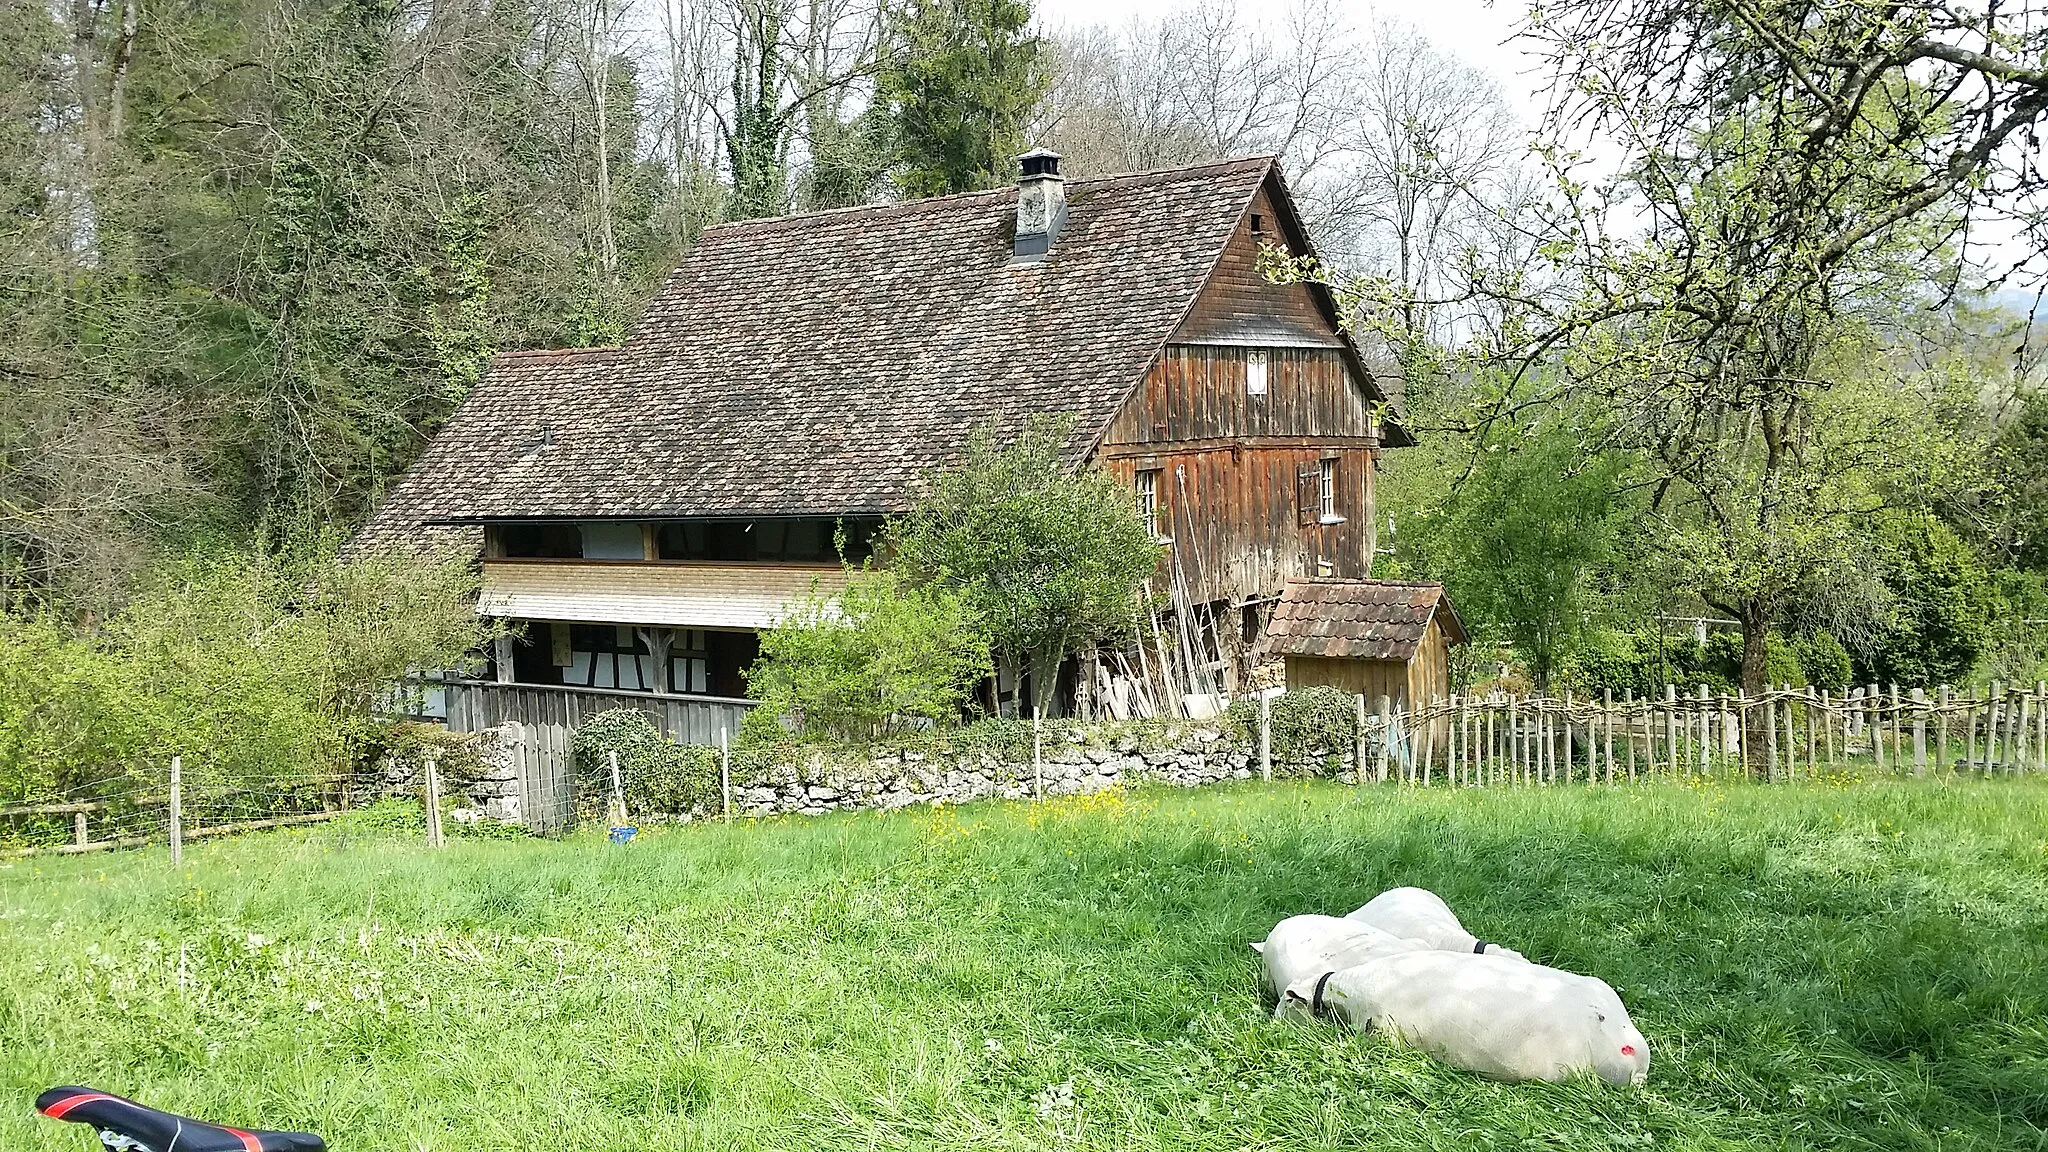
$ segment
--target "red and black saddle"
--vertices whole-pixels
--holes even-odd
[[[326,1152],[326,1145],[319,1136],[307,1133],[239,1129],[203,1122],[154,1109],[114,1095],[83,1087],[54,1087],[36,1099],[37,1111],[51,1118],[88,1124],[100,1133],[125,1138],[126,1142],[106,1141],[108,1148],[140,1147],[150,1152]]]

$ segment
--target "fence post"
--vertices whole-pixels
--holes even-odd
[[[443,832],[440,810],[440,786],[437,759],[430,755],[425,761],[426,828],[428,846],[437,848],[443,845]]]
[[[1817,774],[1819,770],[1817,732],[1815,727],[1816,719],[1815,705],[1817,697],[1815,689],[1810,684],[1804,688],[1801,696],[1801,702],[1804,708],[1806,751],[1809,775]]]
[[[170,768],[168,821],[169,830],[170,862],[175,867],[181,865],[183,832],[182,821],[182,759],[180,755],[172,755]]]
[[[2048,770],[2048,681],[2037,680],[2035,687],[2036,749],[2039,765],[2044,770]]]
[[[1601,719],[1602,758],[1604,762],[1604,782],[1610,786],[1614,781],[1614,764],[1613,731],[1614,726],[1613,697],[1611,687],[1605,687],[1602,694]]]
[[[1941,772],[1952,772],[1952,765],[1949,758],[1949,740],[1953,695],[1951,686],[1945,683],[1939,689],[1939,720],[1937,725],[1936,748],[1936,771]]]
[[[1923,778],[1927,775],[1926,706],[1927,696],[1924,688],[1916,687],[1910,691],[1914,707],[1913,740],[1914,762],[1914,774],[1916,778]]]
[[[1414,728],[1421,743],[1420,768],[1420,784],[1425,787],[1429,786],[1433,772],[1434,732],[1438,722],[1433,702],[1421,706],[1417,713],[1427,718]]]
[[[1519,699],[1512,695],[1508,697],[1505,738],[1508,766],[1508,780],[1510,784],[1518,782],[1522,755],[1522,733],[1519,718]]]
[[[85,811],[74,812],[74,843],[80,846],[89,843],[87,816]]]
[[[1783,696],[1781,700],[1785,743],[1785,770],[1788,781],[1797,777],[1797,765],[1798,744],[1795,726],[1792,687],[1789,682],[1782,685]]]
[[[1885,770],[1886,762],[1882,732],[1882,701],[1880,689],[1874,683],[1864,689],[1862,697],[1864,724],[1873,755],[1876,770],[1881,773]]]
[[[1970,689],[1965,698],[1969,705],[1962,710],[1970,718],[1964,729],[1964,740],[1962,740],[1962,770],[1966,776],[1976,770],[1976,689]]]
[[[622,778],[616,749],[608,751],[607,756],[611,788],[611,825],[620,826],[625,824],[628,818],[623,793]]]
[[[1391,754],[1391,703],[1388,696],[1381,695],[1376,698],[1376,708],[1380,734],[1376,782],[1384,783],[1388,780]]]
[[[1271,696],[1262,690],[1259,696],[1259,752],[1261,777],[1262,781],[1270,782],[1272,778],[1271,747]]]
[[[1042,754],[1042,705],[1034,692],[1032,727],[1033,744],[1034,797],[1042,798],[1044,793]]]
[[[1889,686],[1889,702],[1893,718],[1892,745],[1894,770],[1903,770],[1905,761],[1905,712],[1899,687],[1895,682]]]
[[[1368,749],[1367,732],[1368,713],[1366,695],[1361,693],[1355,697],[1354,768],[1354,780],[1359,784],[1366,782]],[[1265,727],[1262,719],[1262,733]]]
[[[720,770],[722,815],[725,822],[730,823],[732,819],[732,807],[729,746],[729,729],[721,725],[720,734]]]
[[[1712,711],[1712,693],[1707,685],[1700,684],[1697,691],[1700,713],[1698,727],[1698,742],[1697,757],[1702,777],[1711,773],[1712,731],[1713,726]]]

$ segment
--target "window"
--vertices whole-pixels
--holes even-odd
[[[848,517],[841,519],[790,519],[679,521],[662,524],[657,533],[657,554],[661,560],[723,562],[746,561],[801,563],[836,563],[840,561],[836,540],[843,528],[846,544],[845,561],[857,564],[870,556],[881,526],[879,517]]]
[[[671,665],[669,682],[670,692],[702,694],[709,692],[708,681],[709,657],[707,635],[704,630],[680,629],[674,632],[670,652]]]
[[[576,525],[564,523],[517,523],[500,525],[495,529],[499,545],[499,555],[512,558],[580,558],[583,554],[583,541]]]
[[[1156,469],[1137,471],[1136,476],[1136,498],[1138,514],[1155,540],[1163,537],[1159,524],[1157,490],[1160,471]]]
[[[587,559],[628,560],[641,560],[645,558],[641,527],[636,523],[585,523],[580,526],[583,557]]]
[[[1250,231],[1255,235],[1263,235],[1264,227],[1263,214],[1254,213],[1250,215]]]
[[[1320,461],[1319,484],[1319,520],[1325,524],[1337,522],[1340,518],[1336,515],[1335,502],[1335,484],[1336,462],[1333,458]]]
[[[630,625],[569,624],[570,662],[561,672],[561,682],[566,685],[639,691],[652,690],[653,678],[650,654]]]
[[[1269,355],[1265,349],[1252,349],[1247,354],[1247,380],[1246,389],[1248,395],[1259,396],[1267,395],[1269,390]]]

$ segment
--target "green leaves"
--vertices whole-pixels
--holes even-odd
[[[1134,496],[1112,477],[1093,469],[1073,470],[1064,452],[1072,434],[1072,418],[1033,417],[1018,437],[1001,445],[992,429],[982,428],[969,439],[961,464],[929,478],[927,495],[917,509],[889,526],[887,547],[893,564],[914,582],[957,589],[986,628],[998,657],[1032,663],[1043,675],[1079,646],[1116,639],[1132,628],[1136,596],[1158,567],[1159,549],[1136,511]]]
[[[775,738],[767,726],[776,722],[798,733],[862,742],[897,728],[954,724],[970,703],[969,693],[990,670],[988,637],[962,594],[942,588],[916,586],[890,570],[862,570],[837,597],[815,592],[794,607],[779,625],[761,634],[761,656],[748,678],[747,694],[763,703],[748,719],[748,736]]]
[[[895,146],[896,184],[905,196],[925,196],[970,191],[1007,182],[1013,176],[1012,157],[1024,150],[1024,130],[1048,82],[1038,37],[1030,31],[1031,7],[1022,0],[913,0],[899,12],[891,31],[897,43],[877,77],[877,100],[885,109]]]

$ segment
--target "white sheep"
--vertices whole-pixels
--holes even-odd
[[[1423,888],[1402,887],[1388,890],[1347,915],[1346,919],[1368,924],[1396,937],[1421,940],[1434,949],[1499,956],[1514,960],[1525,960],[1520,952],[1477,937],[1465,930],[1458,918],[1439,896]]]
[[[1618,1087],[1645,1082],[1649,1061],[1648,1045],[1612,987],[1598,979],[1491,954],[1432,950],[1388,955],[1352,967],[1303,977],[1283,991],[1278,1015],[1328,1015],[1358,1030],[1383,1030],[1455,1066],[1504,1081],[1561,1080],[1588,1070]]]
[[[1376,927],[1347,918],[1322,915],[1299,915],[1280,921],[1264,941],[1250,945],[1262,958],[1268,989],[1277,994],[1299,980],[1328,971],[1350,967],[1381,956],[1429,948],[1423,941],[1398,938]]]

